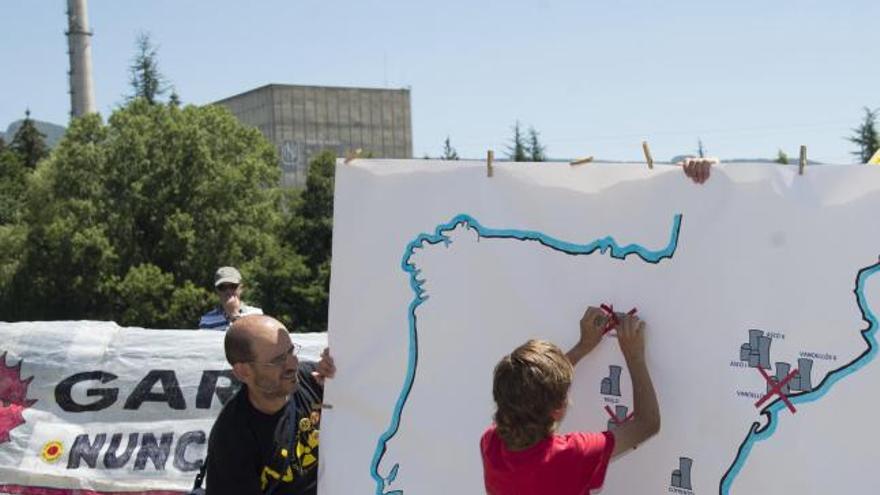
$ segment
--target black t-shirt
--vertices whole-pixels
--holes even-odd
[[[273,495],[315,495],[317,491],[318,440],[323,389],[311,375],[314,365],[301,363],[299,369],[299,384],[292,398],[295,405],[297,429],[296,458],[289,463],[284,457],[290,448],[289,437],[284,438],[284,445],[275,445],[277,423],[288,415],[288,407],[272,415],[262,413],[253,407],[247,397],[247,387],[243,385],[239,391],[222,410],[211,431],[208,449],[207,464],[206,495],[260,495],[277,483],[278,487],[273,491]]]

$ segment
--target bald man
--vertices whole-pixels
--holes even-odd
[[[215,422],[210,435],[207,460],[207,495],[312,495],[317,493],[318,438],[324,378],[333,378],[336,369],[326,348],[317,366],[299,362],[297,358],[298,346],[292,342],[285,326],[273,318],[261,315],[248,315],[237,319],[225,336],[225,352],[234,374],[243,384],[239,392],[227,403]]]

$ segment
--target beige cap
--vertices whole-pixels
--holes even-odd
[[[241,284],[241,274],[236,268],[229,266],[225,266],[218,269],[215,273],[215,287],[225,283],[237,284]]]

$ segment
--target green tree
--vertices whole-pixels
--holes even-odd
[[[333,218],[333,200],[336,157],[332,151],[326,151],[315,156],[310,162],[305,189],[290,202],[281,248],[282,252],[298,252],[302,259],[276,253],[260,260],[260,265],[256,267],[259,297],[263,304],[264,312],[270,310],[296,331],[325,331],[327,326]]]
[[[540,143],[539,134],[535,129],[536,128],[530,126],[528,130],[528,141],[526,147],[527,154],[530,161],[535,162],[541,162],[546,161],[546,147]]]
[[[27,188],[27,179],[30,174],[23,164],[21,157],[8,148],[0,151],[0,210],[0,321],[9,320],[9,310],[13,301],[10,296],[13,277],[18,270],[23,258],[24,244],[27,233],[27,226],[22,222]]]
[[[129,100],[142,98],[151,104],[158,103],[158,98],[167,92],[169,88],[167,81],[159,69],[158,62],[158,50],[153,44],[148,33],[140,33],[137,38],[135,44],[136,53],[130,66],[130,84],[132,93],[128,96]]]
[[[39,161],[49,154],[45,141],[46,136],[37,129],[33,121],[30,117],[30,112],[28,108],[25,113],[25,118],[21,125],[16,132],[9,146],[9,148],[20,156],[23,161],[24,166],[30,169],[34,169]]]
[[[18,271],[22,261],[27,233],[27,228],[20,224],[2,224],[0,228],[0,321],[8,321],[12,319],[12,308],[15,301],[12,294],[13,280],[15,275]]]
[[[512,126],[513,135],[511,139],[511,143],[507,146],[507,154],[509,159],[516,162],[523,162],[528,160],[527,147],[526,139],[522,131],[521,126],[519,121],[516,121],[513,127]]]
[[[24,165],[22,157],[9,149],[0,151],[0,192],[0,225],[19,223],[23,209],[29,171]]]
[[[442,159],[447,160],[459,160],[459,156],[457,152],[454,147],[452,147],[449,135],[444,142],[444,146],[443,150]]]
[[[291,221],[287,228],[287,238],[300,253],[304,255],[310,268],[316,268],[329,259],[332,239],[333,201],[336,157],[332,151],[326,151],[317,155],[310,161],[305,188],[294,206]]]
[[[280,170],[274,147],[256,130],[241,125],[227,110],[216,106],[178,108],[170,105],[150,105],[146,99],[137,99],[112,114],[106,126],[96,114],[75,119],[52,155],[36,170],[27,193],[24,218],[29,227],[23,246],[24,254],[15,271],[8,294],[16,303],[13,311],[15,319],[108,319],[148,327],[194,328],[198,314],[206,310],[211,298],[211,276],[219,265],[241,266],[247,281],[256,261],[266,256],[297,257],[296,253],[281,252],[279,233],[284,224],[281,213]],[[151,285],[161,297],[149,294]]]
[[[777,154],[776,163],[786,165],[790,163],[789,157],[788,156],[783,150],[779,149]]]
[[[858,146],[858,150],[851,153],[858,158],[859,163],[867,163],[880,147],[880,137],[876,128],[876,122],[879,109],[872,109],[865,107],[863,120],[859,126],[853,130],[854,134],[846,139]]]
[[[1,153],[6,150],[7,147],[5,139],[1,136],[0,137],[0,153]]]
[[[114,312],[120,325],[136,326],[146,322],[151,322],[151,326],[162,327],[168,325],[168,303],[175,288],[173,275],[164,272],[155,265],[147,263],[132,267],[121,280],[116,281],[114,289],[117,296],[114,302],[117,306]]]

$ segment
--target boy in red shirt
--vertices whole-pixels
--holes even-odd
[[[601,309],[589,307],[580,321],[581,339],[565,356],[558,347],[547,341],[530,340],[505,357],[495,366],[493,394],[497,407],[493,425],[482,435],[481,444],[486,490],[490,495],[586,495],[602,486],[609,461],[612,457],[631,449],[658,432],[660,427],[659,406],[645,362],[644,349],[644,324],[635,315],[619,315],[618,341],[632,380],[634,395],[634,417],[611,432],[576,432],[563,435],[554,433],[566,410],[574,366],[600,342],[607,318]]]

